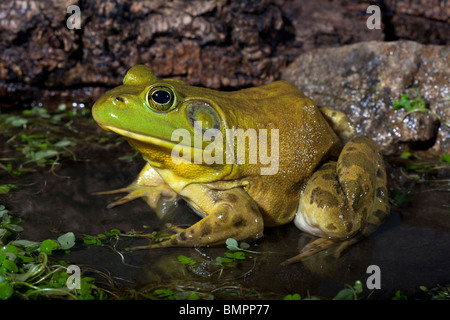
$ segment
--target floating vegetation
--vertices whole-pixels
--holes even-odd
[[[52,173],[63,159],[78,160],[75,149],[92,144],[101,144],[105,145],[109,143],[117,144],[122,143],[123,139],[107,132],[97,133],[97,126],[86,126],[82,123],[93,122],[90,116],[90,109],[86,108],[69,109],[62,103],[56,110],[50,111],[42,107],[37,106],[23,110],[21,114],[13,113],[0,113],[0,134],[7,138],[5,146],[9,146],[9,150],[3,149],[3,153],[8,153],[8,157],[0,157],[0,168],[15,176],[19,176],[25,173],[34,172],[37,167],[49,167]],[[124,155],[123,160],[128,161],[136,156]]]
[[[444,286],[438,285],[434,288],[430,289],[424,286],[420,286],[420,289],[424,292],[425,292],[429,295],[431,300],[450,300],[450,284],[448,284]]]
[[[94,284],[95,278],[81,275],[79,288],[69,289],[69,284],[71,280],[68,263],[63,261],[55,261],[48,257],[56,250],[68,251],[75,245],[75,235],[70,232],[60,236],[56,240],[48,239],[40,242],[25,240],[14,240],[13,235],[24,230],[20,225],[21,219],[11,216],[4,206],[0,204],[0,300],[15,299],[73,299],[82,300],[103,299],[110,297],[112,293],[99,288]]]

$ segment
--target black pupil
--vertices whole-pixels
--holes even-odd
[[[152,98],[156,103],[161,104],[166,104],[171,101],[171,97],[170,93],[164,90],[157,90],[152,94]]]

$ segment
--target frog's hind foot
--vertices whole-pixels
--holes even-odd
[[[310,242],[301,250],[300,254],[286,260],[279,265],[283,266],[304,261],[305,259],[314,255],[320,252],[333,248],[333,256],[338,259],[346,249],[355,243],[360,240],[358,236],[350,239],[343,241],[334,240],[325,238],[319,238]]]

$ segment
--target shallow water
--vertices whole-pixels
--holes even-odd
[[[409,298],[427,298],[418,286],[433,287],[450,283],[450,194],[447,181],[450,177],[448,167],[436,173],[424,175],[429,181],[418,183],[405,178],[400,165],[388,163],[389,187],[409,194],[411,199],[400,206],[393,205],[390,217],[374,234],[345,251],[341,257],[336,258],[330,253],[317,255],[302,263],[282,267],[278,264],[294,254],[312,238],[296,229],[293,224],[275,228],[266,228],[264,237],[249,248],[262,253],[249,256],[235,267],[226,268],[220,273],[211,263],[216,257],[224,255],[225,247],[195,249],[187,248],[176,248],[145,250],[129,252],[125,248],[147,243],[146,239],[124,238],[117,243],[116,252],[109,246],[85,245],[81,242],[67,254],[57,254],[57,258],[66,260],[83,268],[92,268],[109,274],[117,286],[125,290],[129,288],[185,288],[211,293],[216,299],[239,298],[279,299],[290,293],[300,293],[302,297],[309,295],[331,298],[347,284],[353,285],[356,280],[363,281],[363,297],[373,299],[391,299],[398,289]],[[158,220],[146,203],[139,199],[111,209],[105,208],[117,195],[93,195],[94,192],[114,189],[125,186],[132,181],[143,165],[139,157],[133,162],[116,160],[123,153],[133,153],[126,143],[112,149],[85,148],[83,153],[90,153],[77,162],[66,158],[56,170],[56,175],[45,167],[17,179],[1,172],[0,184],[14,181],[19,187],[0,197],[0,202],[5,205],[12,215],[21,216],[24,230],[20,235],[21,239],[36,240],[53,239],[63,233],[71,231],[79,238],[84,234],[96,235],[116,227],[123,231],[138,230],[151,231],[163,228],[164,222]],[[197,219],[190,209],[181,202],[169,220],[176,223],[191,223]],[[380,289],[367,289],[366,282],[371,275],[366,269],[373,264],[380,268]],[[190,270],[176,260],[179,255],[185,255],[199,262],[199,266]]]

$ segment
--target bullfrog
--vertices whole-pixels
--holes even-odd
[[[139,248],[184,247],[210,246],[224,244],[226,239],[255,240],[263,237],[264,227],[274,227],[293,222],[301,230],[318,237],[302,249],[299,255],[287,260],[285,264],[296,262],[338,243],[343,248],[366,236],[385,220],[389,213],[385,171],[382,157],[370,138],[356,134],[349,118],[342,112],[318,106],[291,83],[282,80],[256,87],[224,92],[190,85],[178,79],[158,79],[146,65],[136,65],[127,72],[121,85],[105,93],[92,107],[93,117],[101,128],[124,136],[132,147],[141,153],[146,163],[136,179],[127,187],[103,193],[127,192],[124,197],[112,203],[109,208],[142,197],[157,214],[162,217],[161,204],[184,199],[202,219],[185,229],[171,225],[172,234],[167,240]]]

